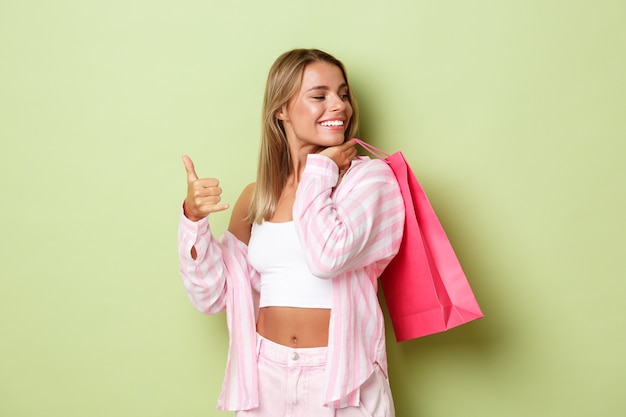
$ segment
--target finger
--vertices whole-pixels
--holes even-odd
[[[188,191],[188,195],[192,196],[196,199],[204,199],[202,200],[213,198],[218,198],[214,201],[211,203],[216,205],[221,197],[222,189],[219,187],[210,187],[206,188],[197,186],[198,182],[197,181],[192,184],[192,187]]]
[[[213,204],[205,204],[207,205],[200,206],[199,209],[203,212],[207,214],[223,211],[229,208],[229,204],[219,204],[221,205]]]
[[[192,192],[196,205],[211,204],[218,204],[221,199],[221,190],[216,191],[212,191],[209,189],[196,189]]]
[[[355,140],[349,139],[343,143],[343,146],[346,148],[354,147],[358,144],[354,141]]]
[[[200,179],[195,180],[195,187],[200,188],[218,188],[219,186],[219,182],[217,179],[213,178],[204,178]]]
[[[188,182],[198,180],[198,177],[196,173],[194,165],[191,159],[187,155],[183,155],[182,158],[185,168],[187,175]]]

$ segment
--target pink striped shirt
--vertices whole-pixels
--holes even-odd
[[[308,265],[313,275],[333,280],[333,310],[330,321],[325,394],[325,404],[334,408],[360,405],[360,387],[372,373],[377,363],[386,373],[387,365],[383,315],[376,296],[378,285],[377,278],[400,248],[404,223],[404,207],[399,187],[392,171],[384,161],[362,157],[355,160],[337,188],[338,169],[335,163],[325,156],[312,154],[308,157],[296,195],[293,213],[297,234],[304,247]],[[228,231],[218,239],[212,236],[207,218],[194,223],[181,214],[179,233],[180,269],[186,291],[193,305],[201,312],[213,314],[225,309],[229,334],[229,352],[223,384],[217,408],[225,410],[246,410],[258,407],[258,379],[256,361],[256,319],[258,308],[259,275],[247,262],[247,247]],[[192,259],[190,253],[192,246],[196,246],[197,260]]]

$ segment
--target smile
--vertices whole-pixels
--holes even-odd
[[[344,124],[345,123],[341,120],[334,120],[330,121],[327,121],[321,122],[321,125],[330,127],[331,126],[343,126]]]

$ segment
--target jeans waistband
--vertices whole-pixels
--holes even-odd
[[[293,348],[279,344],[263,337],[257,334],[258,342],[258,349],[259,355],[285,366],[317,366],[324,365],[326,362],[328,347],[302,348]]]

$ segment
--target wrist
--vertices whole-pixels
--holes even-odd
[[[183,204],[183,215],[189,220],[193,222],[197,222],[201,220],[207,216],[200,216],[196,215],[188,210],[186,206],[186,200]]]

